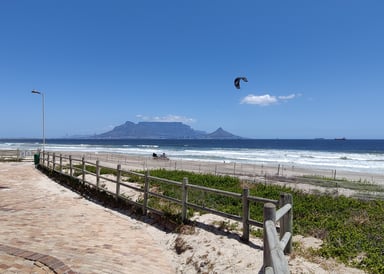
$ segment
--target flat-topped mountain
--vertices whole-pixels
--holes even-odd
[[[143,122],[135,123],[128,121],[123,124],[116,127],[110,131],[94,136],[94,138],[130,139],[241,139],[241,137],[232,134],[220,128],[213,132],[208,134],[203,131],[194,130],[189,126],[180,122]]]

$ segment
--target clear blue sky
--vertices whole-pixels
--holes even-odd
[[[237,135],[253,138],[332,138],[336,137],[384,139],[384,1],[324,0],[261,1],[257,0],[175,0],[167,1],[149,0],[135,1],[67,0],[63,1],[41,0],[1,0],[0,5],[0,110],[0,138],[21,137],[41,137],[42,126],[41,96],[30,93],[33,88],[45,93],[46,136],[50,138],[70,135],[102,133],[127,121],[181,121],[195,129],[211,132],[220,127]],[[233,81],[236,76],[247,76],[249,83],[243,83],[240,90],[235,89]]]

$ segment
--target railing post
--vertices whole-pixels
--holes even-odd
[[[249,242],[249,230],[250,232],[249,225],[249,217],[250,213],[248,195],[249,197],[249,190],[248,188],[244,188],[243,190],[242,199],[243,215],[242,213],[243,231],[242,240],[246,242]]]
[[[50,154],[48,152],[47,154],[47,162],[46,166],[49,168],[50,165],[49,160],[50,156],[49,158]]]
[[[187,208],[188,194],[188,190],[187,186],[188,182],[188,178],[186,177],[183,178],[182,187],[182,222],[184,223],[187,219]]]
[[[99,189],[100,179],[100,169],[99,160],[96,160],[96,183],[97,189]]]
[[[60,172],[61,174],[63,170],[62,161],[62,154],[60,154]]]
[[[263,224],[263,240],[264,244],[263,251],[263,264],[264,268],[271,266],[272,266],[271,250],[270,249],[268,242],[267,236],[266,221],[271,220],[274,224],[276,221],[276,207],[274,204],[270,203],[266,203],[264,204],[263,217],[264,217]]]
[[[143,210],[143,215],[147,215],[147,206],[148,200],[149,184],[149,170],[147,170],[145,174],[145,178],[144,191]]]
[[[82,157],[82,182],[84,185],[85,181],[85,159],[83,155]]]
[[[69,155],[69,162],[70,176],[73,177],[73,168],[72,155]]]
[[[280,221],[280,239],[283,237],[286,232],[290,232],[292,236],[293,234],[293,202],[292,195],[288,193],[283,193],[280,195],[279,206],[280,208],[287,204],[291,204],[292,206],[288,213],[283,216]],[[292,237],[291,237],[286,246],[284,250],[285,255],[286,254],[290,254],[292,251]]]
[[[120,194],[120,190],[121,176],[121,164],[118,164],[117,167],[117,171],[116,186],[116,200],[118,200]]]
[[[40,165],[44,165],[44,157],[43,159],[44,155],[44,154],[38,150],[35,152],[39,154],[39,163]]]
[[[56,156],[55,152],[53,152],[52,163],[53,170],[55,170],[56,165],[55,160],[56,162]]]

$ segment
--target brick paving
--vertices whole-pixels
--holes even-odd
[[[0,267],[1,273],[45,273],[72,274],[76,273],[61,261],[51,256],[39,253],[29,251],[18,248],[0,244],[0,263],[1,261]]]
[[[175,273],[170,257],[153,237],[146,232],[147,224],[98,205],[87,200],[54,182],[34,168],[33,163],[0,163],[0,273],[96,273]]]

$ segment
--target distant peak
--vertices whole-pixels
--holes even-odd
[[[208,138],[213,139],[240,139],[241,137],[234,135],[233,134],[226,131],[221,127],[220,126],[217,130],[207,135]]]

